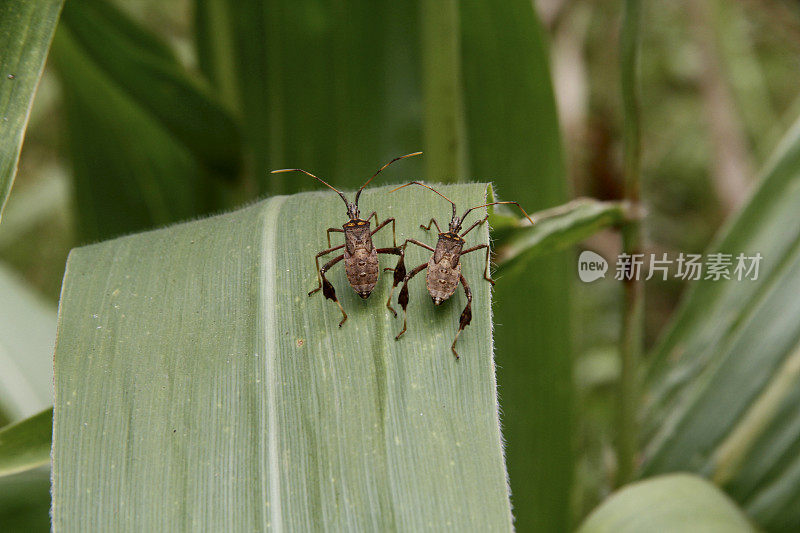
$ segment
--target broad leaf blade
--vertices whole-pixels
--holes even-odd
[[[0,429],[0,477],[14,474],[49,464],[50,458],[52,427],[52,409],[47,409],[39,414],[9,426]]]
[[[651,400],[648,410],[649,442],[646,451],[645,474],[691,469],[709,476],[724,487],[763,526],[779,530],[795,530],[800,522],[800,511],[796,504],[800,495],[800,469],[796,458],[800,443],[797,409],[797,393],[800,379],[800,309],[796,295],[800,292],[800,227],[796,222],[800,203],[800,125],[798,121],[779,148],[751,200],[708,251],[762,256],[757,280],[697,281],[655,352],[655,362],[650,376]]]
[[[0,6],[0,98],[0,217],[16,173],[18,159],[33,98],[40,77],[62,5],[63,0],[30,1],[26,0],[4,0]]]
[[[464,301],[462,293],[438,309],[432,306],[421,276],[412,281],[408,334],[395,342],[400,323],[384,307],[390,278],[384,274],[370,300],[362,300],[348,287],[340,264],[328,273],[350,318],[340,330],[338,308],[320,295],[305,296],[316,283],[313,254],[325,245],[325,229],[343,222],[343,205],[333,193],[316,193],[270,199],[237,212],[74,250],[69,260],[62,299],[57,352],[54,451],[54,528],[79,530],[82,524],[142,530],[186,528],[199,523],[209,529],[311,528],[320,524],[341,530],[510,529],[510,513],[500,440],[493,370],[488,284],[479,279],[484,259],[477,253],[463,257],[463,271],[473,284],[473,322],[460,337],[461,362],[454,359],[449,348]],[[382,188],[362,196],[362,209],[377,210],[381,217],[402,214],[397,233],[431,241],[415,223],[432,209],[433,194],[406,189],[389,196]],[[459,203],[480,203],[486,193],[483,184],[444,187]],[[409,268],[426,260],[424,250],[408,250]],[[392,242],[388,227],[376,236],[379,247]],[[486,241],[485,228],[470,238]],[[381,257],[383,267],[395,262]]]
[[[504,432],[516,526],[521,530],[564,531],[571,527],[569,505],[573,475],[573,393],[569,317],[569,271],[566,253],[519,263],[497,274],[495,321]],[[545,43],[532,3],[526,0],[492,3],[473,0],[461,3],[462,46],[469,166],[474,177],[492,181],[501,199],[518,201],[530,212],[560,205],[567,201],[566,175]]]
[[[627,485],[609,498],[590,514],[579,529],[577,533],[632,533],[701,531],[708,533],[756,532],[742,513],[724,494],[711,484],[701,478],[684,474],[676,474],[657,478]]]

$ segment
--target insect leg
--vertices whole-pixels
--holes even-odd
[[[407,307],[409,299],[408,290],[408,281],[428,266],[428,263],[426,262],[412,270],[410,273],[405,276],[402,288],[399,295],[398,301],[403,310],[404,317],[403,328],[394,339],[397,340],[407,331]]]
[[[372,218],[374,217],[375,219],[375,223],[377,226],[378,222],[378,216],[375,210],[369,216],[367,216],[365,220],[368,221]]]
[[[488,215],[482,219],[477,221],[474,223],[466,230],[460,235],[462,238],[473,229],[478,226],[484,223],[488,220]]]
[[[433,252],[435,251],[434,248],[428,245],[414,239],[408,239],[407,238],[406,243],[411,243],[417,245],[430,251]],[[404,245],[405,247],[405,242]]]
[[[471,311],[472,294],[469,286],[463,275],[460,276],[460,281],[464,289],[467,300],[467,304],[460,317],[459,327],[454,340],[451,346],[451,349],[456,359],[460,358],[455,348],[456,343],[461,332],[466,326],[470,324],[472,316]]]
[[[441,230],[435,218],[431,218],[427,227],[421,224],[420,223],[420,228],[429,231],[431,227],[431,225],[435,225],[437,229],[438,232],[441,233]]]
[[[318,287],[309,292],[307,296],[311,296],[322,288],[322,280],[320,276],[321,269],[319,263],[319,258],[322,256],[337,250],[345,246],[343,245],[345,244],[335,247],[324,250],[315,255],[316,271],[318,274]]]
[[[319,271],[321,279],[323,294],[325,298],[333,300],[337,305],[342,313],[343,317],[338,326],[341,327],[347,319],[347,315],[337,298],[333,285],[329,282],[325,276],[325,272],[344,258],[344,254],[340,254],[340,255],[326,263]]]
[[[462,251],[460,255],[464,255],[467,253],[481,249],[486,248],[486,266],[484,274],[484,279],[494,285],[495,281],[491,278],[490,273],[490,250],[488,244],[482,244]]]
[[[330,233],[333,232],[337,232],[344,233],[344,230],[340,228],[328,228],[327,231],[327,236],[329,248],[331,246],[331,242]]]
[[[386,304],[387,308],[393,313],[394,317],[398,317],[396,311],[392,308],[391,303],[393,292],[396,286],[404,280],[406,274],[406,270],[404,262],[404,258],[405,244],[401,247],[385,248],[379,248],[376,250],[378,254],[384,253],[398,255],[399,257],[397,264],[394,268],[387,268],[383,270],[394,270],[393,284],[388,298]]]
[[[393,235],[393,246],[397,248],[396,237],[395,219],[392,217],[388,218],[378,225],[376,227],[371,233],[372,236],[390,222],[392,223]],[[377,223],[377,214],[376,216],[376,225]]]

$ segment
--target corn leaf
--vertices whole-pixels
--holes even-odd
[[[800,274],[800,227],[797,216],[800,205],[800,120],[777,149],[753,197],[706,253],[731,254],[731,279],[697,281],[680,308],[673,323],[656,348],[649,380],[650,395],[646,413],[646,451],[643,475],[689,469],[701,473],[721,485],[762,527],[777,531],[794,531],[800,526],[800,460],[800,412],[797,407],[800,396]],[[733,271],[739,254],[762,257],[756,279],[738,280]]]
[[[587,198],[582,198],[552,209],[538,212],[532,215],[533,225],[527,224],[526,220],[501,214],[490,217],[493,229],[502,224],[503,230],[495,232],[500,238],[495,253],[495,260],[499,267],[504,268],[513,265],[520,260],[530,260],[537,256],[564,250],[581,242],[600,230],[618,226],[630,216],[629,210],[623,202],[603,202]]]
[[[35,91],[39,81],[61,8],[64,0],[4,0],[0,5],[0,79],[0,217],[14,180],[21,147]]]
[[[238,127],[226,110],[208,89],[189,77],[169,48],[153,35],[130,19],[106,0],[85,0],[65,5],[62,21],[81,50],[116,86],[122,89],[129,98],[190,151],[194,157],[223,176],[233,178],[238,172],[240,145]]]
[[[699,477],[685,474],[674,474],[627,485],[605,501],[586,518],[577,533],[632,533],[701,531],[707,533],[744,533],[757,531],[747,520],[741,511],[714,485]]]
[[[489,285],[480,278],[485,259],[478,253],[463,257],[463,270],[474,292],[472,323],[459,339],[460,362],[449,351],[465,299],[461,292],[439,308],[432,306],[422,276],[411,281],[408,334],[397,342],[393,339],[402,324],[384,306],[391,278],[384,274],[371,298],[362,301],[348,286],[340,263],[328,274],[350,319],[339,329],[339,309],[320,295],[305,295],[316,283],[313,254],[326,246],[325,229],[344,222],[344,205],[333,193],[309,193],[266,200],[232,213],[75,249],[68,262],[59,317],[54,428],[53,517],[55,530],[95,528],[149,530],[198,528],[212,530],[312,529],[321,525],[338,530],[511,530],[511,518],[500,438],[492,351]],[[433,241],[417,224],[438,202],[428,191],[406,189],[390,195],[380,188],[362,195],[362,212],[377,210],[381,218],[399,214],[398,235]],[[482,202],[486,185],[456,185],[442,189],[463,205]],[[409,248],[406,262],[411,269],[429,258],[429,251]],[[391,244],[390,227],[375,236],[379,247]],[[470,242],[487,241],[487,228],[470,235]],[[382,256],[382,266],[394,266],[394,260]]]
[[[50,531],[50,469],[46,467],[37,469],[11,476],[0,477],[0,524],[2,524],[4,533],[27,533],[46,532]]]
[[[314,182],[306,177],[283,175],[263,179],[268,170],[299,166],[340,187],[357,187],[383,163],[396,156],[421,149],[417,26],[418,2],[397,3],[386,0],[349,0],[345,3],[298,0],[288,4],[279,0],[196,0],[195,25],[200,66],[229,105],[240,111],[255,187],[272,195],[314,188]],[[419,176],[423,161],[410,160],[403,163],[407,175]]]
[[[69,155],[72,161],[78,230],[83,241],[93,241],[186,219],[218,209],[224,203],[213,176],[234,176],[238,169],[240,149],[236,125],[222,106],[200,86],[188,77],[166,46],[103,0],[88,0],[68,3],[55,38],[52,54],[62,85]]]
[[[50,440],[52,432],[52,409],[48,409],[32,417],[0,429],[0,477],[14,474],[49,464],[50,460]]]
[[[573,394],[569,293],[570,278],[569,255],[564,253],[522,261],[498,273],[495,335],[507,456],[516,527],[526,531],[563,531],[571,529],[570,502],[574,460]],[[559,206],[568,200],[561,140],[549,70],[549,59],[543,33],[532,3],[526,0],[512,0],[496,3],[471,0],[460,3],[461,39],[469,168],[473,177],[492,181],[503,199],[519,201],[528,212]]]

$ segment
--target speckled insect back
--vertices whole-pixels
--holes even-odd
[[[493,285],[495,281],[490,278],[490,249],[488,244],[481,244],[464,250],[465,237],[471,230],[487,221],[488,215],[477,221],[459,234],[465,218],[472,210],[498,204],[513,204],[520,208],[531,223],[534,223],[517,202],[509,201],[493,202],[470,208],[460,217],[457,216],[455,203],[436,190],[418,181],[413,181],[389,192],[393,192],[409,185],[415,184],[429,189],[452,204],[452,215],[447,232],[442,232],[436,220],[431,217],[428,226],[420,225],[420,227],[428,232],[433,224],[439,232],[437,244],[435,248],[414,239],[407,239],[403,245],[403,249],[409,242],[434,253],[428,261],[413,269],[405,277],[397,300],[403,310],[403,327],[396,337],[396,341],[407,331],[407,306],[409,301],[408,282],[422,270],[427,269],[426,286],[434,304],[438,306],[453,295],[460,283],[463,287],[467,299],[467,303],[459,319],[459,327],[451,347],[454,356],[459,360],[459,355],[455,348],[458,337],[465,327],[470,324],[472,315],[471,311],[472,293],[467,281],[461,272],[460,256],[477,250],[486,249],[486,265],[483,278]],[[405,271],[404,256],[400,257],[397,268]]]
[[[347,320],[347,315],[337,298],[335,289],[325,275],[329,269],[344,258],[345,270],[349,284],[362,299],[367,299],[376,285],[380,273],[378,254],[390,254],[399,256],[398,264],[394,269],[394,280],[392,291],[406,277],[403,260],[405,245],[398,247],[396,242],[395,219],[390,217],[378,224],[378,214],[374,211],[365,219],[361,219],[358,204],[361,193],[368,184],[383,170],[394,162],[412,156],[419,155],[423,152],[415,152],[394,159],[382,167],[366,181],[356,193],[354,202],[349,202],[343,193],[318,177],[302,169],[283,169],[271,171],[275,173],[298,171],[306,174],[319,181],[339,194],[347,208],[347,215],[351,219],[340,228],[327,228],[328,248],[315,255],[316,269],[318,273],[318,286],[307,294],[311,296],[321,289],[325,297],[335,302],[343,315],[339,327]],[[391,222],[393,233],[393,246],[386,248],[374,248],[372,236]],[[344,252],[320,267],[318,258],[343,248]],[[344,233],[345,243],[331,248],[330,233]],[[386,304],[387,308],[396,316],[398,315],[391,306],[391,291]],[[377,227],[372,231],[370,221],[374,216]]]
[[[461,267],[460,258],[465,240],[460,237],[445,233],[441,235],[433,254],[427,264],[426,284],[434,304],[438,305],[454,294],[457,288],[461,274]]]
[[[369,222],[359,221],[350,221],[343,225],[345,236],[345,247],[344,256],[346,276],[352,288],[364,299],[368,298],[377,283],[379,272],[378,250],[373,246]]]

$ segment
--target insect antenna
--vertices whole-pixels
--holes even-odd
[[[442,197],[452,205],[452,218],[455,219],[456,215],[456,206],[454,202],[438,191],[427,185],[418,181],[413,181],[389,191],[391,193],[410,185],[415,184],[425,187]]]
[[[347,199],[343,193],[320,178],[302,169],[282,169],[274,170],[270,172],[271,174],[284,173],[288,172],[297,171],[304,173],[309,176],[319,181],[339,194],[339,195],[345,203],[349,210],[350,204]]]
[[[393,163],[399,160],[414,156],[421,155],[422,153],[421,151],[408,154],[395,158],[383,166],[365,182],[357,192],[355,196],[354,204],[358,207],[359,198],[361,193],[368,184],[383,170]]]
[[[465,218],[472,210],[493,205],[500,204],[512,204],[517,206],[522,212],[531,224],[535,224],[531,218],[518,202],[512,201],[497,201],[473,207],[467,210],[461,218],[462,222]]]

